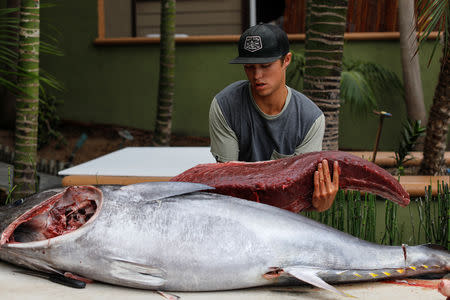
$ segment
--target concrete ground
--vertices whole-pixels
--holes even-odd
[[[155,300],[164,300],[164,297],[152,291],[135,289],[110,285],[97,282],[89,284],[83,289],[76,289],[57,284],[41,278],[14,272],[21,268],[0,261],[0,298],[13,300],[40,299],[72,299],[77,300],[82,299],[86,300],[93,299],[100,300],[123,299],[132,300],[136,299]],[[328,300],[350,299],[327,291],[307,286],[297,287],[268,287],[229,291],[211,292],[176,292],[170,293],[180,297],[181,300],[204,300],[208,299],[225,300],[229,299],[260,300],[270,299],[289,300],[313,299]],[[442,300],[446,299],[434,288],[426,288],[419,285],[436,285],[438,280],[426,280],[414,286],[379,282],[337,285],[337,288],[359,299],[398,299],[405,300],[409,299],[420,300]]]

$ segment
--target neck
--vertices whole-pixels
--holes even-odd
[[[252,88],[252,94],[256,104],[257,104],[261,111],[268,115],[275,115],[279,114],[282,110],[285,104],[288,93],[287,87],[284,85],[275,92],[269,95],[265,96],[259,96]]]

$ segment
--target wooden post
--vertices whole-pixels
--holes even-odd
[[[105,24],[104,5],[104,0],[98,0],[98,38],[100,39],[104,39],[105,37]]]
[[[390,117],[393,115],[384,111],[374,111],[374,113],[380,116],[378,129],[377,132],[375,144],[372,158],[372,162],[375,162],[376,156],[376,155],[378,148],[380,138],[383,124],[383,121],[385,117]]]

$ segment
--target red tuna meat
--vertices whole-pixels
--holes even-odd
[[[324,159],[328,160],[332,179],[333,165],[334,161],[338,161],[340,170],[339,185],[341,189],[357,190],[376,194],[404,206],[409,204],[409,195],[392,175],[378,165],[343,151],[319,151],[277,160],[257,162],[235,162],[200,164],[172,178],[171,181],[179,181],[199,183],[205,184],[216,188],[215,192],[222,194],[259,202],[296,212],[312,207],[313,181],[313,175],[317,168],[317,164]]]

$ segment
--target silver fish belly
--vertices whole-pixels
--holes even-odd
[[[0,258],[9,262],[37,270],[60,273],[69,272],[91,279],[125,286],[148,289],[179,291],[202,291],[225,290],[276,284],[291,284],[302,281],[339,293],[330,283],[400,277],[423,273],[449,272],[450,264],[449,251],[431,249],[425,246],[382,246],[364,241],[294,213],[271,206],[227,196],[205,192],[209,187],[199,184],[176,182],[144,183],[127,186],[73,187],[34,196],[23,204],[0,211]]]

